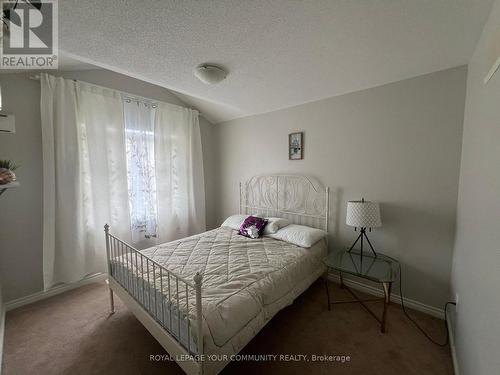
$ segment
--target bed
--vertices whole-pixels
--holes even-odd
[[[252,239],[239,235],[234,229],[223,227],[139,251],[112,234],[106,224],[105,229],[110,292],[111,310],[114,311],[113,292],[120,298],[187,374],[217,374],[260,330],[278,311],[290,304],[318,278],[326,271],[322,261],[327,253],[327,237],[306,248],[266,236]],[[259,175],[240,185],[240,213],[278,217],[283,217],[294,223],[328,231],[329,203],[329,190],[310,177],[294,175]]]

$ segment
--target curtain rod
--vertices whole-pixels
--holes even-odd
[[[122,97],[122,99],[123,99],[129,102],[132,101],[142,102],[146,102],[149,104],[157,104],[158,100],[148,98],[140,96],[135,95],[130,93],[119,90],[114,89],[101,86],[93,83],[88,82],[90,83],[85,82],[85,84],[89,84],[96,87],[102,87],[106,89],[112,90],[119,93]],[[37,74],[29,76],[29,79],[40,81],[41,79],[40,74]],[[79,82],[78,80],[74,79],[70,79],[63,77],[59,77],[61,78],[70,80],[74,82]],[[82,82],[84,81],[79,81]]]
[[[157,100],[139,96],[127,92],[119,91],[121,90],[111,89],[120,92],[123,96],[129,99],[140,101],[156,102],[160,102],[160,100]],[[33,74],[28,77],[29,79],[37,81],[40,81],[41,78],[39,74]],[[184,107],[187,108],[197,111],[200,116],[204,116],[202,115],[204,114],[195,108],[189,107]],[[170,103],[166,102],[166,103],[171,105],[178,106],[177,104]],[[78,80],[74,79],[70,79],[73,80],[71,81],[78,82]],[[89,83],[95,86],[99,86],[99,85],[91,83]]]
[[[39,74],[33,74],[35,75],[30,75],[28,78],[32,80],[39,81],[40,81],[41,78]],[[69,79],[75,82],[77,82],[77,80],[75,79]]]

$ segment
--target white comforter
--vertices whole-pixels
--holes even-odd
[[[202,297],[204,328],[205,353],[231,353],[239,351],[277,311],[289,304],[319,276],[325,271],[322,261],[328,251],[324,239],[308,249],[267,237],[252,239],[238,235],[236,231],[229,228],[223,227],[204,233],[143,250],[143,254],[178,275],[188,280],[192,280],[197,271],[203,274]],[[156,289],[162,289],[164,295],[168,295],[167,280],[162,280],[160,287],[158,268],[153,278],[151,267],[149,273],[150,283],[155,283]],[[189,291],[189,314],[191,321],[195,319],[194,291]],[[186,309],[184,287],[181,287],[179,300],[184,315]],[[171,301],[175,300],[176,286],[171,283]],[[143,270],[135,270],[135,274],[142,274],[142,279],[147,279],[143,266]]]

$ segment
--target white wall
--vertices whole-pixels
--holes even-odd
[[[500,200],[500,71],[484,86],[483,81],[493,62],[500,54],[500,1],[496,0],[488,21],[469,65],[459,190],[456,240],[453,261],[452,284],[455,293],[459,295],[455,330],[458,362],[461,375],[487,375],[500,373]]]
[[[0,75],[0,81],[2,88],[3,112],[12,113],[16,116],[16,134],[0,134],[0,158],[10,158],[21,167],[15,172],[21,184],[20,188],[8,190],[0,198],[0,273],[3,290],[4,301],[28,295],[43,289],[42,270],[42,177],[43,179],[40,110],[40,83],[18,75]]]
[[[3,289],[4,301],[9,301],[43,290],[42,265],[42,185],[43,181],[40,109],[40,83],[28,78],[30,74],[0,74],[0,81],[2,88],[4,112],[16,114],[16,134],[0,134],[0,158],[9,158],[21,166],[16,173],[21,184],[20,188],[10,190],[0,197],[0,272]],[[173,94],[163,88],[116,73],[104,70],[89,70],[91,71],[51,72],[52,74],[93,83],[138,95],[179,105],[186,105]],[[214,208],[213,159],[212,153],[213,147],[212,124],[200,117],[205,173],[206,177],[207,225],[213,227]]]
[[[2,287],[0,283],[0,375],[2,374],[3,352],[4,341],[5,325],[5,309],[3,301],[2,292]]]
[[[268,113],[235,120],[216,125],[216,132],[219,151],[217,174],[220,185],[216,191],[218,223],[238,210],[238,183],[255,174],[285,172],[312,175],[333,189],[336,208],[332,218],[332,247],[349,245],[358,234],[345,225],[346,200],[363,198],[381,202],[383,226],[370,234],[374,246],[382,252],[399,258],[403,265],[406,279],[403,285],[407,297],[440,308],[449,297],[450,271],[454,234],[467,67],[460,67],[375,88]],[[288,134],[294,131],[305,131],[305,159],[301,161],[288,161]]]

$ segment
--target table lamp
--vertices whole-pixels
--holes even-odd
[[[347,203],[346,224],[354,227],[356,231],[359,226],[361,232],[348,251],[350,252],[361,239],[361,262],[363,255],[363,248],[364,238],[368,243],[375,257],[378,257],[366,233],[367,227],[371,231],[372,228],[379,227],[382,225],[381,221],[379,205],[377,202],[365,201],[363,197],[361,201],[348,201]]]

